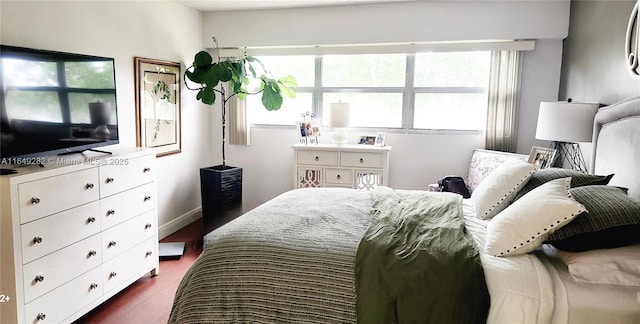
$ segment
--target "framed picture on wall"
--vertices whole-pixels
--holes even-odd
[[[136,144],[141,147],[155,148],[157,157],[181,152],[180,78],[181,74],[180,63],[136,57],[134,57],[136,120]]]
[[[550,168],[553,164],[555,159],[556,153],[557,150],[544,147],[533,146],[530,153],[528,162],[534,165],[538,169]]]

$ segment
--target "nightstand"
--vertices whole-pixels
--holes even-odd
[[[294,154],[294,188],[321,187],[340,187],[370,190],[379,185],[388,185],[389,158],[391,147],[387,146],[380,147],[368,145],[346,145],[324,144],[311,145],[293,144]]]

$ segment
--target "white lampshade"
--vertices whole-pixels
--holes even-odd
[[[560,102],[541,102],[540,105],[535,138],[541,140],[560,142],[576,143],[581,142],[591,142],[592,140],[594,118],[599,106],[597,103],[582,103]]]
[[[350,122],[350,111],[349,104],[340,102],[338,103],[330,103],[330,114],[329,127],[348,127]]]

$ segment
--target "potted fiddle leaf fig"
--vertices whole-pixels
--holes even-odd
[[[193,64],[184,71],[186,89],[197,91],[196,99],[207,105],[212,105],[219,101],[221,106],[222,122],[222,164],[200,169],[203,219],[205,219],[205,229],[209,226],[206,219],[219,218],[225,211],[241,209],[242,185],[242,168],[229,166],[226,163],[225,147],[226,141],[226,114],[228,101],[235,97],[242,100],[248,95],[262,95],[262,104],[268,110],[273,111],[281,108],[283,101],[283,95],[294,99],[297,82],[291,75],[277,79],[269,73],[263,64],[256,58],[245,54],[240,58],[222,58],[219,54],[219,48],[217,40],[213,37],[217,52],[215,58],[206,51],[201,51],[195,54]],[[260,88],[253,90],[247,89],[251,79],[260,80]],[[187,79],[198,86],[190,86]]]

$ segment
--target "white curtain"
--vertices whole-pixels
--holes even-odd
[[[247,119],[246,106],[246,100],[241,100],[235,97],[229,100],[228,113],[229,144],[234,145],[250,145],[250,130]]]
[[[485,149],[509,152],[516,152],[517,126],[517,115],[520,86],[522,59],[522,51],[492,51],[488,110],[487,119],[486,140]]]

